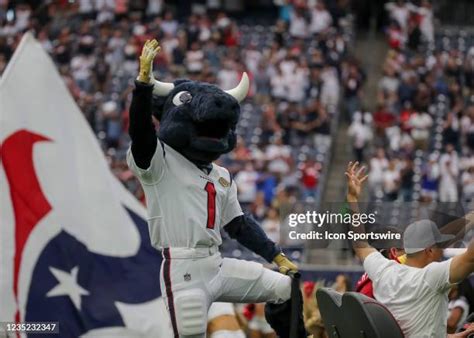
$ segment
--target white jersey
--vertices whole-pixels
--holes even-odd
[[[225,169],[213,163],[209,175],[200,169],[177,151],[158,140],[157,148],[149,166],[146,170],[140,168],[136,165],[130,148],[127,154],[127,164],[138,178],[145,192],[148,214],[148,221],[151,243],[157,249],[172,247],[185,247],[190,248],[220,245],[222,241],[220,233],[220,229],[236,217],[243,214],[237,198],[237,190],[236,183],[232,181],[229,172]]]

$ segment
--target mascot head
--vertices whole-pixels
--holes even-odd
[[[236,141],[236,136],[235,132],[240,113],[239,103],[246,97],[249,89],[249,80],[245,72],[238,86],[228,91],[223,91],[215,85],[188,80],[178,80],[173,83],[166,83],[154,80],[153,99],[153,114],[160,122],[159,139],[182,154],[193,162],[208,163],[216,159],[222,154],[229,152],[234,148]]]

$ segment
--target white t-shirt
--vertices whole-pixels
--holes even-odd
[[[148,214],[148,222],[151,242],[154,247],[158,249],[170,247],[185,247],[190,248],[219,245],[222,243],[220,229],[236,217],[243,214],[237,198],[237,186],[226,169],[213,163],[211,171],[208,175],[174,149],[159,141],[149,167],[145,170],[138,167],[135,163],[131,150],[127,151],[127,162],[130,168],[138,178],[145,192]]]
[[[249,203],[254,201],[256,197],[257,193],[257,184],[256,184],[258,177],[258,173],[255,171],[243,170],[238,173],[235,177],[235,182],[237,183],[239,195],[239,199],[241,202],[245,202]]]
[[[440,182],[440,189],[448,189],[457,187],[457,179],[459,172],[459,164],[458,157],[456,153],[451,154],[445,153],[440,158],[440,173],[441,177]]]
[[[314,9],[311,11],[311,15],[310,32],[313,33],[319,33],[325,30],[331,26],[332,22],[332,18],[330,14],[327,10],[320,10]]]
[[[222,69],[218,72],[217,77],[218,83],[220,88],[224,89],[222,90],[227,90],[235,87],[239,82],[238,74],[236,71],[227,69]]]
[[[357,121],[354,121],[350,126],[348,130],[348,135],[352,137],[353,139],[353,145],[355,148],[360,149],[364,147],[367,143],[369,141],[372,139],[372,131],[370,127]]]
[[[187,69],[192,72],[198,72],[202,70],[203,66],[203,62],[204,54],[202,50],[197,50],[195,51],[191,50],[186,53],[186,59]]]
[[[289,31],[291,36],[298,38],[305,38],[307,35],[307,24],[305,19],[301,16],[294,15],[291,19],[290,24]]]
[[[404,5],[400,6],[395,4],[395,3],[390,2],[385,4],[385,8],[389,11],[389,13],[392,19],[396,20],[404,32],[406,29],[407,23],[409,15],[409,9],[408,7]]]
[[[453,309],[460,307],[462,311],[463,311],[460,319],[458,323],[457,329],[461,328],[468,316],[469,312],[469,305],[466,299],[466,298],[461,296],[461,297],[455,300],[449,301],[448,306],[448,317]]]
[[[383,176],[383,183],[384,191],[387,193],[392,193],[396,191],[398,187],[398,185],[397,181],[401,180],[400,179],[400,177],[399,170],[395,168],[392,170],[388,170],[384,171]]]
[[[406,338],[445,338],[447,330],[448,294],[451,287],[449,280],[449,272],[451,259],[443,262],[434,262],[421,269],[402,265],[392,260],[388,260],[380,252],[374,252],[366,257],[363,264],[365,270],[372,281],[375,298],[389,309],[399,324]]]
[[[388,160],[385,158],[379,159],[381,158],[375,157],[370,160],[370,169],[371,175],[369,176],[369,180],[372,184],[376,184],[383,183],[383,174],[384,170],[388,167]]]
[[[421,140],[428,139],[430,135],[429,128],[433,125],[433,121],[430,115],[426,113],[415,113],[411,115],[411,116],[408,122],[412,128],[411,133],[412,137],[416,140]]]

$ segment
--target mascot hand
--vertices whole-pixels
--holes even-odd
[[[291,261],[282,253],[280,253],[274,258],[273,262],[278,265],[280,273],[287,274],[290,272],[294,273],[298,272],[298,267]]]
[[[144,83],[150,83],[153,77],[152,72],[153,62],[155,57],[159,51],[160,47],[155,39],[151,40],[147,40],[144,45],[142,51],[140,58],[140,68],[139,75],[137,80]]]

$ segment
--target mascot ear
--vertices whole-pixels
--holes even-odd
[[[160,121],[162,116],[165,103],[167,99],[167,96],[162,97],[160,96],[153,95],[152,102],[152,112],[154,117],[159,121]]]

